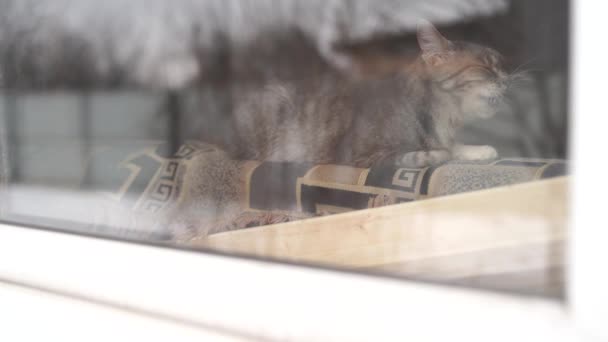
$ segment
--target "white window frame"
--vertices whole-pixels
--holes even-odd
[[[593,194],[604,194],[608,188],[601,174],[605,170],[597,159],[606,159],[604,139],[608,125],[605,106],[607,73],[604,19],[608,6],[601,1],[574,1],[572,82],[573,144],[571,149],[576,178],[573,187],[572,224],[566,302],[399,280],[366,275],[195,252],[4,225],[0,225],[0,319],[7,328],[0,328],[0,337],[9,332],[33,334],[42,333],[46,336],[86,336],[104,340],[133,336],[164,337],[173,335],[175,340],[201,339],[208,340],[379,341],[423,341],[456,340],[529,341],[592,340],[608,336],[608,278],[604,263],[608,258],[608,230],[603,211],[604,203]],[[24,315],[14,315],[20,305],[35,305],[27,325],[23,324]],[[84,321],[82,334],[77,334]],[[107,327],[121,328],[114,331]]]
[[[605,217],[605,201],[601,195],[608,190],[608,184],[603,181],[608,164],[606,160],[606,144],[603,140],[607,135],[608,119],[605,101],[607,100],[605,82],[608,78],[607,68],[599,66],[605,63],[608,51],[605,37],[606,14],[608,10],[608,4],[604,1],[594,1],[574,0],[571,6],[573,10],[571,41],[571,114],[571,140],[570,151],[573,157],[572,164],[575,177],[572,188],[571,211],[571,235],[569,256],[568,293],[568,308],[577,330],[586,336],[608,339],[608,276],[605,265],[608,260],[608,224]]]
[[[371,276],[221,256],[50,232],[0,226],[0,274],[15,283],[32,286],[45,290],[154,316],[159,316],[197,326],[231,332],[236,335],[275,341],[365,341],[442,340],[461,335],[473,340],[484,339],[511,341],[528,337],[543,338],[550,336],[553,341],[560,341],[571,335],[566,313],[561,304],[554,301],[418,283]]]

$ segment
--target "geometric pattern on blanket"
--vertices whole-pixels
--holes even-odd
[[[327,214],[374,207],[525,182],[534,180],[559,176],[567,173],[566,161],[551,159],[527,159],[507,158],[487,162],[451,161],[438,166],[421,168],[400,168],[391,163],[379,163],[368,169],[341,165],[315,165],[308,163],[262,162],[252,161],[236,161],[223,167],[238,167],[240,171],[238,179],[228,180],[238,185],[238,195],[243,211],[297,211],[315,214]],[[117,195],[130,195],[127,201],[121,201],[135,206],[139,210],[154,212],[162,211],[165,206],[183,199],[184,187],[196,187],[201,184],[183,184],[188,173],[201,172],[190,166],[195,159],[198,165],[217,163],[219,150],[214,146],[199,142],[187,142],[175,154],[168,154],[162,145],[153,146],[130,155],[120,162],[120,166],[132,170],[127,184],[119,184]],[[197,183],[218,181],[212,178],[195,178]],[[215,170],[215,174],[223,172]]]
[[[375,165],[369,169],[337,165],[319,165],[264,162],[253,166],[248,181],[248,208],[259,210],[287,210],[295,208],[299,211],[321,214],[334,213],[358,209],[371,208],[386,205],[513,184],[539,179],[554,177],[566,174],[566,163],[562,160],[520,159],[501,159],[485,162],[451,161],[441,165],[416,169],[410,168],[401,168],[387,163]]]

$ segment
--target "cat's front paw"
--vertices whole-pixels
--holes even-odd
[[[450,159],[450,154],[448,151],[440,150],[433,150],[429,151],[419,151],[409,152],[399,156],[396,159],[396,166],[400,167],[409,168],[424,168],[424,167],[437,165],[445,162]]]
[[[481,160],[490,160],[498,158],[498,153],[494,147],[487,145],[477,146],[461,145],[454,147],[452,153],[454,159],[461,160],[468,160],[472,161]]]

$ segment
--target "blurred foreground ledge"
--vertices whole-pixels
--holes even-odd
[[[369,209],[312,219],[211,235],[203,239],[191,241],[190,245],[228,252],[296,262],[384,273],[410,278],[532,294],[561,297],[563,293],[564,253],[568,217],[567,210],[569,176],[509,186],[379,208]]]

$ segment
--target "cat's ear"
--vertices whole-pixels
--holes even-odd
[[[449,40],[442,36],[436,28],[429,22],[425,20],[419,22],[417,30],[417,37],[418,43],[422,52],[422,58],[428,63],[432,65],[436,65],[445,61],[449,53],[451,44]]]

